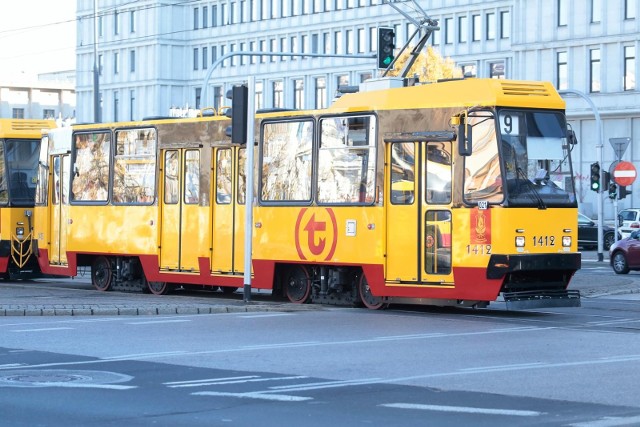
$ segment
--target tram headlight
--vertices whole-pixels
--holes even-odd
[[[16,230],[16,235],[18,239],[23,239],[24,237],[24,227],[17,227]]]
[[[570,247],[572,242],[572,240],[571,236],[563,236],[562,239],[562,243],[563,247]]]
[[[516,247],[524,247],[525,245],[525,237],[523,236],[516,236],[515,239],[515,243]]]

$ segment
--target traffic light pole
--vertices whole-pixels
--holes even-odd
[[[582,92],[572,89],[558,90],[559,95],[573,94],[580,97],[588,103],[594,114],[596,127],[596,135],[597,139],[596,144],[596,154],[597,160],[601,166],[600,175],[600,182],[604,183],[604,175],[603,140],[601,118],[597,108],[589,96]],[[602,234],[603,230],[603,190],[601,185],[600,191],[597,194],[597,220],[598,232],[597,241],[598,261],[601,262],[604,260],[603,251],[603,238]]]

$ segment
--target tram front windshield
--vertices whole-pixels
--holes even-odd
[[[562,113],[534,110],[519,110],[503,109],[498,111],[497,118],[489,111],[474,112],[468,116],[472,127],[473,153],[465,159],[465,175],[464,196],[467,203],[473,204],[486,202],[518,207],[575,207],[576,202],[570,154],[571,145],[568,141],[565,118]]]
[[[19,206],[33,206],[35,197],[36,177],[40,141],[36,139],[23,140],[15,139],[7,139],[0,142],[0,204],[9,204]]]

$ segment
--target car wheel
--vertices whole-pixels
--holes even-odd
[[[625,255],[619,251],[613,254],[612,263],[612,268],[616,274],[626,274],[630,271]]]
[[[603,240],[603,249],[608,251],[611,246],[615,241],[613,232],[611,232],[605,234]]]

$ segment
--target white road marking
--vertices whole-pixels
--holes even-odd
[[[34,383],[32,384],[37,384],[41,387],[51,387],[74,388],[95,388],[99,389],[120,390],[125,390],[137,388],[137,386],[128,386],[108,384],[78,384],[63,382],[47,382],[42,384]]]
[[[224,381],[244,379],[248,379],[259,378],[259,377],[254,375],[252,376],[240,376],[234,377],[218,378],[214,378],[197,380],[177,381],[171,382],[167,382],[162,384],[170,386],[172,385],[193,384],[209,382],[214,381]]]
[[[255,392],[243,393],[234,393],[212,392],[204,391],[206,392],[200,392],[192,393],[192,395],[207,396],[219,396],[241,398],[258,399],[275,401],[279,401],[294,402],[312,400],[312,398],[310,397],[295,396],[285,395],[263,394]]]
[[[132,322],[128,322],[125,324],[134,325],[141,325],[156,324],[171,323],[175,323],[192,322],[192,320],[188,319],[169,319],[165,320],[156,320],[144,321]]]
[[[260,378],[242,379],[222,381],[218,380],[213,380],[209,382],[201,382],[186,384],[168,385],[168,387],[173,388],[199,387],[204,386],[224,385],[233,384],[238,384],[273,381],[309,378],[305,376],[289,376],[287,377],[280,377]]]
[[[623,418],[617,417],[607,417],[600,420],[592,421],[581,423],[570,424],[570,426],[575,427],[608,427],[627,426],[640,425],[640,416],[635,416],[633,417],[627,417]]]
[[[294,315],[291,313],[273,313],[269,314],[265,314],[245,315],[240,315],[236,317],[243,318],[258,318],[273,317],[290,316]]]
[[[66,327],[58,327],[56,328],[47,328],[29,329],[25,329],[11,330],[11,332],[39,332],[47,331],[68,330],[72,330],[76,328]]]
[[[536,411],[514,410],[471,407],[448,406],[438,405],[415,404],[403,403],[391,403],[387,404],[382,404],[378,406],[393,408],[404,409],[412,409],[432,411],[447,412],[482,414],[495,415],[518,416],[526,416],[526,417],[543,415],[543,413]]]
[[[0,365],[0,369],[5,368],[12,368],[17,367],[24,366],[24,365],[17,363],[13,363],[15,364],[4,364]]]

